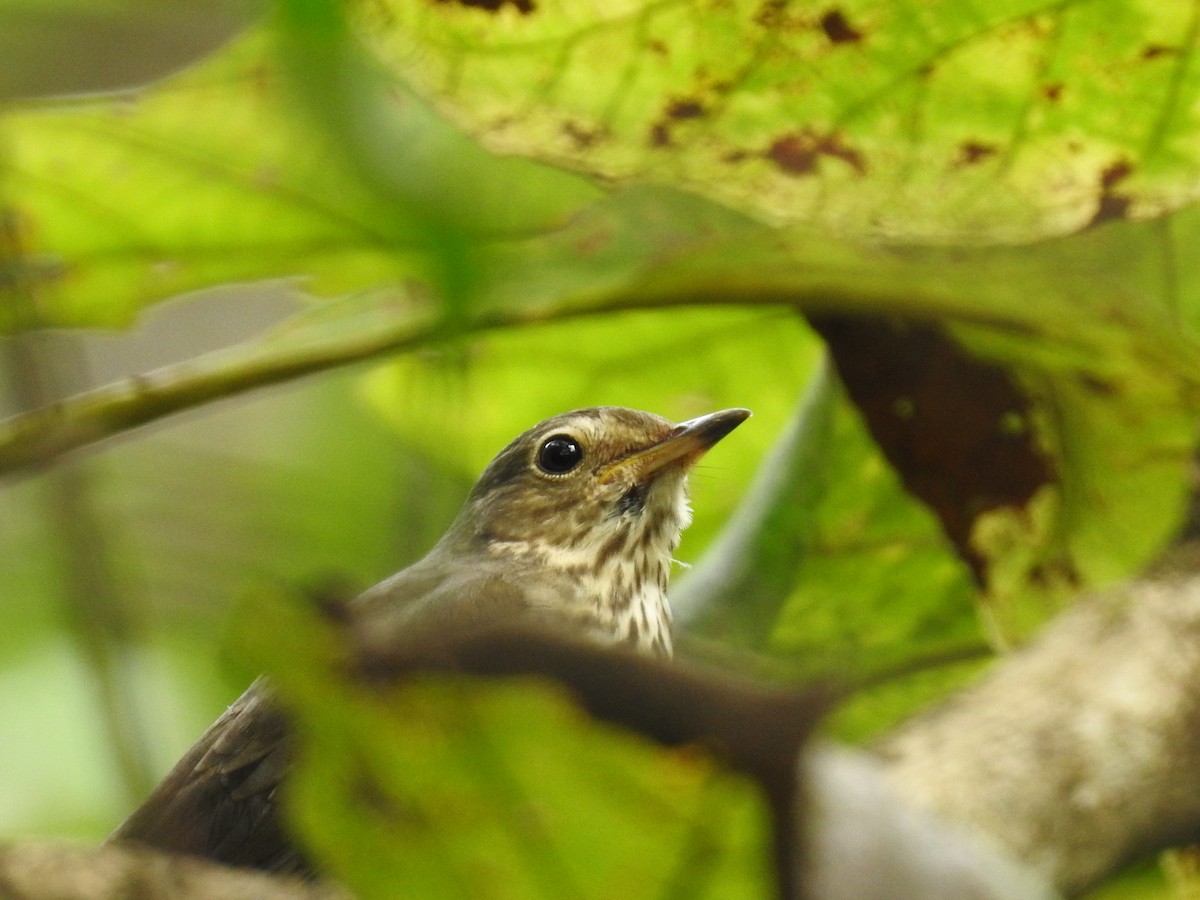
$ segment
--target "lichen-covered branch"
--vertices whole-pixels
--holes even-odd
[[[899,794],[914,804],[985,835],[1040,872],[1068,895],[1078,894],[1140,856],[1200,837],[1200,544],[1178,547],[1169,562],[1150,574],[1104,594],[1083,600],[1048,626],[1035,643],[1001,662],[982,682],[901,726],[877,746]]]
[[[348,900],[346,893],[329,886],[317,885],[243,869],[232,869],[189,857],[174,856],[139,847],[111,845],[95,848],[41,842],[0,847],[0,893],[8,900],[42,900],[51,896],[63,900],[126,900],[131,897],[183,900]]]

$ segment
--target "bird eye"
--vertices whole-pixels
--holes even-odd
[[[575,439],[565,435],[556,435],[544,441],[537,455],[537,465],[543,472],[553,475],[559,475],[567,473],[577,466],[583,460],[583,449]]]

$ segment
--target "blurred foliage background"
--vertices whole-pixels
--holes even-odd
[[[367,586],[420,555],[437,539],[483,464],[514,435],[545,416],[581,405],[622,404],[681,419],[735,404],[756,413],[692,478],[696,522],[684,539],[676,601],[693,649],[763,671],[870,678],[877,684],[835,715],[833,732],[861,740],[960,681],[993,647],[1021,640],[1079,590],[1129,575],[1155,556],[1177,527],[1188,491],[1199,374],[1200,269],[1190,251],[1200,234],[1200,73],[1194,64],[1199,15],[1194,6],[1118,0],[1086,3],[899,4],[779,2],[560,4],[547,0],[186,2],[3,0],[0,10],[0,350],[5,370],[0,452],[0,833],[103,836],[245,683],[254,662],[221,651],[230,609],[258,580]],[[936,330],[927,373],[873,412],[846,396],[806,315],[828,336],[830,321],[899,323],[895,344],[840,345],[839,364],[872,362],[911,342],[910,322]],[[969,413],[930,425],[924,437],[980,478],[938,505],[913,498],[914,479],[942,477],[928,456],[881,451],[873,437],[948,397]],[[957,434],[982,428],[1040,462],[1020,492]],[[1001,374],[1006,400],[972,393],[978,372]],[[967,351],[965,369],[937,369],[945,346]]]

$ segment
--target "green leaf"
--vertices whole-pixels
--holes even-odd
[[[965,566],[957,559],[932,514],[907,494],[894,470],[888,465],[869,436],[857,411],[844,401],[834,409],[822,469],[809,477],[819,477],[822,488],[818,503],[808,513],[811,520],[807,551],[786,603],[774,623],[766,650],[804,662],[809,668],[851,675],[879,670],[973,638],[978,632],[975,607],[976,591]]]
[[[744,500],[699,561],[672,588],[671,601],[677,624],[729,642],[761,648],[775,626],[780,612],[809,557],[815,526],[815,517],[826,489],[824,460],[831,447],[832,420],[838,393],[827,364],[818,370],[786,429],[759,470]]]
[[[243,607],[234,630],[236,653],[274,673],[276,687],[291,707],[300,736],[302,761],[291,788],[294,819],[312,850],[358,895],[369,897],[607,897],[616,892],[632,897],[763,897],[770,886],[768,818],[756,788],[719,768],[710,755],[690,747],[668,751],[622,730],[588,719],[560,688],[534,678],[483,680],[444,675],[416,676],[388,690],[369,690],[337,673],[341,654],[335,635],[293,599],[267,587]],[[262,642],[264,631],[280,639]]]
[[[812,223],[844,233],[886,235],[893,239],[962,243],[1026,241],[1078,230],[1092,221],[1159,216],[1194,201],[1200,188],[1194,161],[1200,153],[1199,70],[1194,64],[1198,16],[1193,6],[1128,0],[1053,4],[1014,0],[975,6],[944,0],[919,6],[852,1],[824,7],[744,0],[693,5],[627,3],[587,9],[554,0],[514,0],[510,3],[376,4],[363,23],[394,70],[421,87],[491,148],[554,161],[611,180],[652,181],[686,188],[768,220]]]
[[[326,292],[416,280],[432,286],[435,300],[451,266],[475,258],[474,240],[501,240],[560,225],[571,212],[596,196],[596,190],[579,179],[526,161],[494,159],[435,116],[415,97],[383,100],[359,67],[344,73],[317,70],[340,86],[331,99],[359,110],[358,129],[374,135],[376,156],[388,153],[386,168],[364,171],[361,152],[349,153],[338,128],[317,128],[275,55],[274,32],[257,29],[202,65],[146,92],[107,99],[85,98],[48,106],[16,107],[0,115],[4,201],[10,235],[0,256],[1,284],[37,295],[38,323],[65,325],[125,325],[142,307],[184,291],[230,281],[301,276]],[[9,303],[0,312],[0,328],[31,324]],[[455,217],[450,230],[430,231],[433,207]],[[326,38],[330,54],[342,47],[333,34]],[[432,164],[446,177],[425,177]]]

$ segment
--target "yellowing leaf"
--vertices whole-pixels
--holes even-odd
[[[1113,218],[1158,216],[1191,202],[1200,194],[1199,70],[1192,64],[1197,38],[1197,12],[1189,5],[1130,0],[1055,5],[1019,0],[967,5],[951,0],[909,5],[851,1],[834,5],[744,0],[699,3],[626,3],[584,7],[567,0],[488,3],[379,3],[364,26],[394,70],[417,84],[490,147],[563,164],[611,180],[638,180],[679,186],[775,222],[807,222],[842,233],[921,241],[962,243],[1026,241],[1079,230],[1090,223]]]

